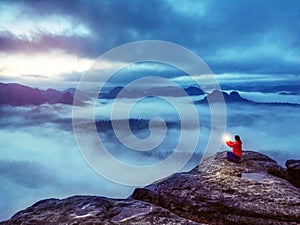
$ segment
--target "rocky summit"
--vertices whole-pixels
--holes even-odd
[[[11,219],[0,224],[132,224],[262,224],[300,224],[300,189],[284,179],[292,180],[290,172],[283,168],[270,158],[260,153],[245,150],[242,160],[238,163],[229,162],[226,158],[226,152],[220,152],[206,159],[198,166],[189,172],[178,173],[143,188],[137,188],[128,199],[112,199],[94,196],[76,196],[65,199],[51,199],[43,200],[26,209],[15,214]],[[295,160],[288,163],[294,167]]]
[[[200,165],[189,172],[175,174],[164,180],[150,185],[144,188],[135,189],[132,198],[141,200],[155,204],[167,209],[180,216],[191,219],[194,221],[211,224],[300,224],[300,190],[287,181],[272,174],[276,174],[281,175],[285,173],[284,169],[273,160],[266,156],[256,152],[245,151],[242,160],[237,164],[226,160],[226,152],[218,153],[211,157],[203,161]]]
[[[62,200],[56,199],[50,199],[39,201],[32,206],[16,214],[9,220],[0,224],[9,224],[13,225],[18,224],[27,225],[54,224],[52,225],[61,224],[69,225],[94,224],[143,224],[147,225],[154,224],[167,224],[171,225],[184,224],[188,224],[192,225],[197,223],[178,216],[165,209],[155,205],[141,201],[133,200],[123,200],[111,199],[103,197],[93,196],[75,196]]]

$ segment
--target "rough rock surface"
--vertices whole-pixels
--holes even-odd
[[[168,209],[178,215],[199,222],[214,224],[300,224],[300,190],[285,180],[269,174],[269,170],[278,171],[284,170],[275,161],[266,156],[256,152],[246,151],[240,163],[236,164],[226,160],[226,152],[217,153],[212,157],[208,158],[192,171],[173,175],[162,181],[154,183],[144,188],[139,188],[134,191],[132,198],[141,200],[155,204]]]
[[[287,160],[285,166],[286,164],[287,170],[287,172],[290,178],[291,183],[293,183],[296,187],[300,187],[300,160]]]
[[[135,200],[119,200],[93,196],[75,196],[63,200],[53,199],[43,200],[36,203],[32,206],[16,214],[9,220],[0,224],[11,225],[20,224],[24,225],[45,224],[66,224],[70,225],[81,224],[148,224],[168,224],[172,225],[183,224],[200,224],[180,217],[167,210],[149,203]]]
[[[285,177],[286,171],[273,160],[266,156],[256,152],[245,151],[242,160],[237,164],[226,160],[226,152],[217,153],[213,156],[206,159],[197,167],[189,172],[178,173],[143,188],[137,188],[129,199],[111,199],[103,197],[89,196],[76,196],[60,200],[56,199],[43,200],[26,209],[15,214],[10,220],[0,223],[1,225],[20,224],[140,224],[249,224],[300,224],[300,189],[280,177]],[[287,165],[289,170],[294,167],[295,162],[290,161]]]

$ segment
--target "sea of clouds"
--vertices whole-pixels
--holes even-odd
[[[42,199],[49,198],[62,198],[73,195],[100,195],[118,198],[128,197],[135,187],[118,184],[110,181],[97,174],[82,157],[75,140],[72,128],[72,106],[58,104],[54,105],[45,104],[40,106],[17,107],[5,106],[0,107],[1,118],[0,125],[0,220],[8,219],[16,212]],[[243,142],[243,149],[258,151],[269,155],[283,165],[287,159],[300,158],[300,153],[299,149],[300,143],[299,135],[300,131],[300,107],[293,105],[231,103],[226,105],[227,115],[227,123],[226,132],[232,135],[239,134]],[[191,118],[189,126],[181,127],[179,122],[180,118],[172,105],[155,98],[148,98],[133,107],[129,118],[148,119],[159,116],[173,125],[169,127],[164,141],[157,148],[150,152],[140,152],[129,150],[116,140],[116,138],[111,131],[106,131],[99,134],[102,141],[113,156],[127,163],[139,166],[152,164],[166,158],[176,146],[181,131],[188,132],[190,138],[194,138],[195,129],[194,118]],[[220,149],[208,149],[204,152],[209,138],[211,127],[210,123],[211,117],[209,106],[199,104],[195,106],[198,111],[200,126],[199,142],[195,150],[195,154],[183,170],[189,170],[199,163],[203,154],[210,155],[218,151],[229,150],[228,146],[222,145]],[[112,107],[112,100],[101,101],[97,103],[96,114],[96,120],[109,120]],[[144,138],[149,136],[149,129],[141,128],[133,131],[137,137]],[[121,111],[130,105],[130,101],[123,99],[118,119],[127,119],[126,114]],[[182,103],[183,112],[189,115],[185,102],[180,98],[173,99]],[[189,146],[190,139],[182,140],[184,145]],[[223,137],[219,136],[212,141],[218,142]],[[243,94],[252,100],[250,94]],[[116,172],[114,168],[110,168],[112,173]],[[253,98],[259,96],[252,94]]]

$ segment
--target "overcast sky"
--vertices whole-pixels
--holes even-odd
[[[76,81],[93,63],[97,57],[109,50],[122,44],[134,41],[153,39],[174,42],[191,50],[203,59],[215,74],[226,75],[226,79],[241,77],[251,79],[252,74],[255,80],[268,74],[270,79],[287,79],[298,80],[300,56],[300,2],[296,0],[285,1],[281,0],[267,1],[236,1],[219,1],[168,0],[164,1],[152,0],[101,1],[97,0],[73,1],[4,1],[0,1],[0,80],[24,83],[54,83],[60,81]]]

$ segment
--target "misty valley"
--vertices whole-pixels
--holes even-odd
[[[0,132],[1,161],[0,172],[1,198],[5,199],[0,205],[0,218],[5,219],[11,214],[43,198],[54,197],[64,197],[77,194],[100,195],[119,198],[128,196],[134,188],[111,182],[97,174],[85,161],[77,147],[72,128],[72,105],[59,103],[11,105],[2,104],[0,108],[1,118],[0,123],[1,127]],[[300,106],[293,101],[281,103],[272,102],[264,103],[253,100],[258,98],[255,92],[247,91],[247,95],[237,90],[233,95],[231,90],[222,93],[226,101],[227,121],[226,130],[232,134],[239,134],[244,142],[243,150],[254,150],[262,153],[266,153],[282,164],[289,158],[299,158]],[[122,128],[127,122],[133,134],[140,139],[147,138],[151,133],[149,129],[150,120],[156,117],[162,118],[164,122],[157,120],[152,123],[153,134],[162,129],[167,129],[165,139],[154,149],[150,151],[136,151],[123,146],[115,135],[113,130],[110,112],[115,98],[105,98],[96,100],[95,119],[96,123],[88,120],[83,116],[81,125],[83,129],[90,126],[95,126],[102,141],[112,155],[125,163],[130,163],[137,166],[146,166],[160,161],[168,157],[176,147],[181,132],[186,132],[190,138],[194,138],[195,122],[192,117],[185,127],[181,127],[180,119],[173,106],[158,97],[150,97],[138,102],[131,110],[129,120],[121,113],[124,117],[115,118],[115,125],[120,128],[122,136],[126,138],[126,132],[122,133]],[[191,169],[201,161],[203,155],[212,155],[219,149],[211,149],[205,150],[211,132],[211,113],[209,104],[205,103],[205,97],[209,94],[200,93],[201,95],[190,95],[196,107],[199,118],[200,133],[196,150],[189,161],[181,171],[187,171]],[[183,97],[179,96],[175,97],[168,95],[185,109]],[[86,104],[74,106],[82,110],[82,115],[85,115],[84,110],[91,100],[81,99]],[[128,107],[129,100],[125,98],[120,100],[124,108]],[[187,137],[183,146],[188,147],[190,141]],[[229,150],[226,146],[222,145],[220,150]],[[184,154],[186,149],[180,149],[180,154]],[[118,108],[119,112],[124,109]],[[215,143],[221,141],[216,139]],[[277,95],[278,91],[272,94]],[[220,104],[216,102],[212,104]]]

